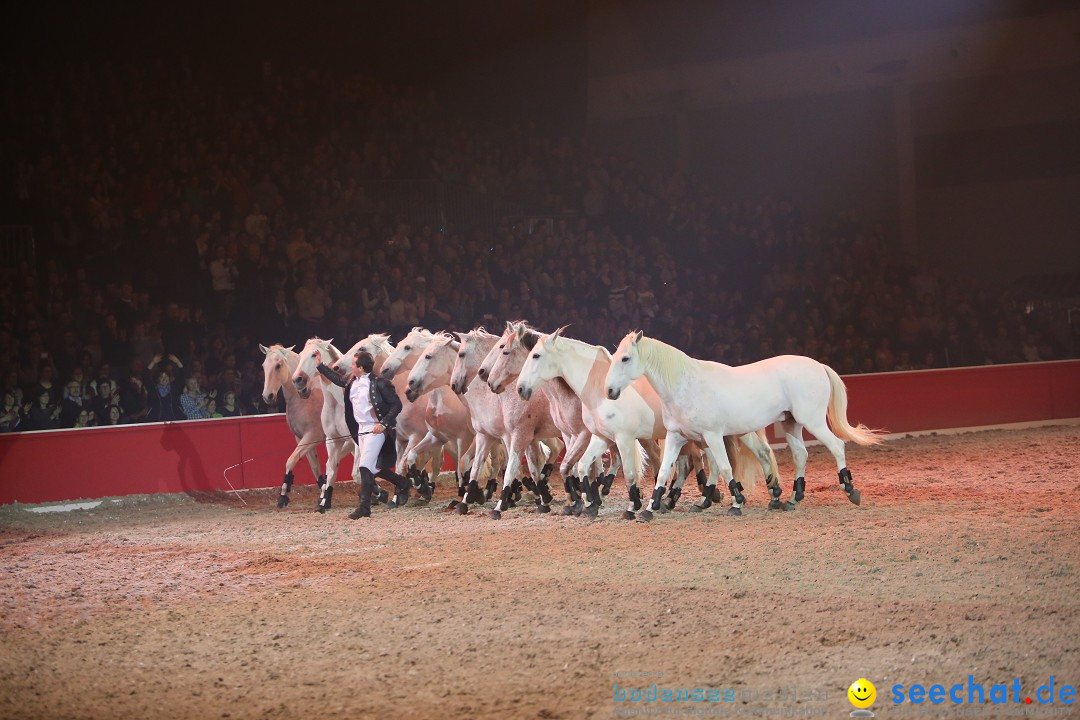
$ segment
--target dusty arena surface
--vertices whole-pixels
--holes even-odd
[[[432,504],[390,511],[380,506],[371,521],[349,521],[354,486],[341,484],[329,515],[315,514],[313,488],[303,487],[285,512],[272,509],[276,490],[243,493],[247,507],[234,496],[145,496],[72,512],[36,514],[19,505],[0,508],[0,718],[601,718],[638,709],[612,699],[616,688],[647,686],[733,688],[735,702],[676,704],[686,712],[743,714],[767,708],[792,708],[806,715],[848,716],[847,686],[862,676],[878,685],[877,717],[897,716],[887,702],[892,684],[1021,681],[1026,694],[1051,678],[1076,686],[1080,673],[1080,426],[1065,426],[898,439],[874,448],[849,447],[848,459],[864,503],[855,508],[838,489],[833,461],[820,447],[811,448],[807,499],[796,512],[769,512],[759,485],[743,518],[684,511],[697,492],[689,488],[678,510],[648,524],[620,520],[626,493],[619,479],[597,521],[540,514],[520,506],[496,522],[479,513],[462,517],[442,510],[451,494],[446,478]],[[786,498],[793,468],[786,450],[778,452]]]

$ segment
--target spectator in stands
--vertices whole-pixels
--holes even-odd
[[[147,391],[147,403],[149,408],[145,415],[146,422],[156,422],[175,421],[185,419],[180,403],[180,394],[174,385],[173,379],[167,369],[161,368],[154,373],[155,385]]]
[[[185,382],[184,391],[180,396],[180,405],[187,420],[208,418],[207,406],[210,398],[217,395],[212,390],[210,396],[201,390],[199,378],[191,375]]]
[[[297,312],[305,339],[318,335],[325,321],[327,313],[332,306],[331,295],[319,284],[315,270],[307,270],[303,276],[303,284],[296,290],[295,297]]]
[[[61,427],[60,418],[60,407],[52,403],[50,392],[42,390],[38,395],[36,402],[31,406],[27,408],[27,430],[38,430],[55,429]]]
[[[0,433],[9,432],[13,432],[20,429],[23,422],[22,411],[14,394],[10,392],[5,392],[3,398],[3,406],[0,410]]]

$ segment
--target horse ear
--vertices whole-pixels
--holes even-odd
[[[287,351],[294,351],[295,345],[292,345],[287,348],[283,348]]]
[[[522,323],[516,326],[516,334],[519,339],[524,338],[526,333],[526,328],[525,323]]]
[[[561,338],[563,331],[570,325],[564,325],[556,330],[551,334],[550,339],[552,342],[556,341]]]
[[[329,345],[333,343],[333,338],[330,338],[325,341],[326,344]]]
[[[459,344],[463,341],[460,333],[455,331],[448,331],[450,335],[454,337],[457,341]]]
[[[269,350],[268,348],[260,343],[259,348],[264,355],[268,354]]]
[[[638,330],[635,334],[634,341],[633,341],[636,345],[641,339],[643,335],[643,331]]]

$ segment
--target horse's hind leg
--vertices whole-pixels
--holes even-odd
[[[845,446],[843,441],[830,430],[824,418],[819,421],[802,423],[830,452],[835,458],[838,470],[839,482],[851,502],[856,505],[861,505],[861,492],[854,488],[850,470],[846,467]]]
[[[635,520],[637,512],[642,509],[640,488],[638,484],[642,463],[638,454],[639,450],[636,438],[625,436],[618,436],[616,440],[620,458],[622,458],[623,471],[628,493],[629,505],[622,517],[627,520]]]
[[[775,457],[763,436],[763,431],[752,433],[747,433],[738,438],[754,454],[760,465],[767,484],[770,495],[770,501],[768,508],[772,510],[783,509],[780,500],[782,492],[775,470]]]
[[[781,425],[795,464],[795,477],[792,496],[783,507],[784,510],[794,510],[803,499],[805,494],[805,470],[808,457],[808,453],[802,437],[802,425],[793,421],[783,421]]]

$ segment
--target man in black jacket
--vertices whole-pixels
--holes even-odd
[[[350,520],[371,516],[370,506],[376,477],[387,479],[395,485],[396,494],[388,506],[392,508],[404,506],[409,498],[411,486],[409,480],[393,471],[396,460],[396,419],[403,406],[393,385],[388,381],[372,374],[374,361],[369,353],[361,351],[356,354],[352,371],[347,378],[321,362],[320,354],[316,355],[318,370],[333,383],[345,389],[344,398],[345,419],[357,447],[354,456],[353,478],[359,477],[359,507],[349,515]],[[321,513],[330,507],[332,488],[326,488],[319,507]]]

